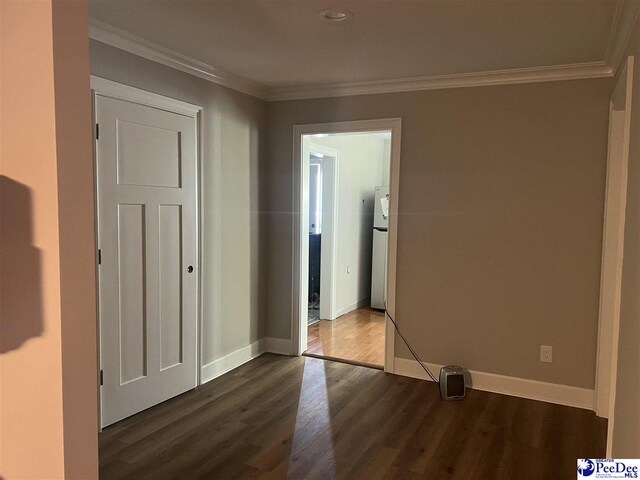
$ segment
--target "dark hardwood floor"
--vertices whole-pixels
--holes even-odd
[[[605,453],[606,422],[589,411],[472,390],[464,401],[447,403],[440,400],[436,384],[393,375],[374,369],[306,357],[289,357],[266,354],[194,390],[109,427],[100,434],[100,479],[222,479],[245,478],[278,479],[480,479],[485,480],[576,479],[576,458],[602,458]]]

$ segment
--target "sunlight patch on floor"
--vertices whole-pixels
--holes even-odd
[[[329,400],[326,381],[325,362],[321,360],[310,358],[306,358],[298,406],[289,464],[288,476],[295,478],[297,468],[303,469],[305,464],[311,462],[315,463],[319,457],[323,458],[322,473],[325,478],[332,478],[335,473],[335,464]]]

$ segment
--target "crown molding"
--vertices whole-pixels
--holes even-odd
[[[604,61],[612,68],[612,73],[615,74],[622,61],[623,56],[640,14],[640,0],[619,0],[616,9],[605,53]]]
[[[266,99],[266,87],[250,80],[230,73],[176,52],[94,19],[89,18],[89,37],[95,40],[139,56],[193,75],[215,83],[261,99]]]
[[[340,83],[293,87],[270,88],[257,82],[238,76],[171,50],[94,19],[90,19],[89,28],[90,38],[136,55],[267,101],[279,101],[414,91],[515,84],[610,77],[614,75],[615,69],[620,62],[639,13],[640,0],[621,0],[617,8],[607,49],[608,61],[602,61],[561,65],[418,77],[373,81]]]
[[[412,91],[515,84],[608,77],[613,75],[612,68],[603,61],[543,67],[537,67],[480,72],[408,78],[379,81],[340,83],[325,85],[272,89],[268,91],[267,101],[273,101],[292,100],[372,94],[405,92]]]

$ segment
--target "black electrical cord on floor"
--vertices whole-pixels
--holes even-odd
[[[396,331],[403,341],[411,353],[413,355],[420,365],[425,371],[432,381],[439,385],[439,382],[431,372],[428,367],[424,364],[405,338],[400,331],[396,323],[388,311],[386,307],[386,302],[385,305],[385,313],[394,326]]]

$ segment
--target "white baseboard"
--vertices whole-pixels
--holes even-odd
[[[201,384],[208,382],[267,352],[284,355],[291,355],[291,341],[288,339],[283,339],[268,337],[264,337],[259,340],[226,355],[201,367]]]
[[[524,398],[591,410],[594,410],[594,390],[577,387],[538,381],[483,372],[469,371],[474,389]],[[395,357],[394,373],[400,375],[416,378],[430,380],[425,372],[416,360]],[[435,364],[425,363],[436,377],[438,377],[441,366]]]
[[[362,307],[367,306],[371,305],[370,304],[371,299],[369,298],[365,298],[354,304],[347,307],[341,309],[336,312],[336,318],[340,316]]]
[[[284,355],[291,355],[292,351],[291,346],[291,339],[283,339],[271,337],[265,337],[265,350],[266,352]]]
[[[265,339],[263,338],[251,344],[241,348],[205,365],[201,369],[201,385],[220,376],[257,357],[265,352]]]

